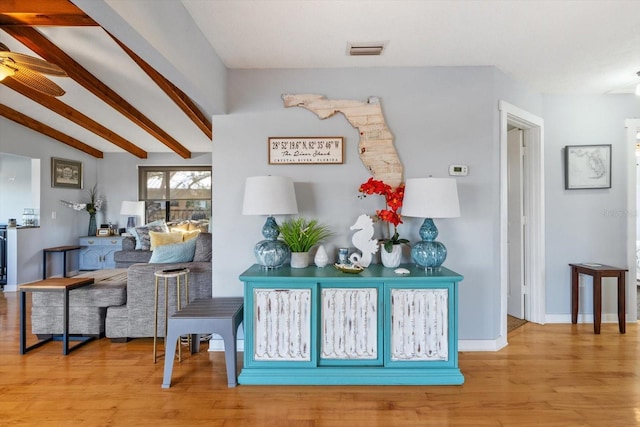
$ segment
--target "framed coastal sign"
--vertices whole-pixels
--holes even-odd
[[[269,164],[342,164],[344,161],[344,137],[268,137],[268,152]]]
[[[565,147],[565,189],[596,189],[611,188],[611,145],[575,145]]]
[[[51,164],[52,187],[82,189],[82,163],[77,161],[51,157]]]

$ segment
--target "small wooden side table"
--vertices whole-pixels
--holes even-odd
[[[168,317],[168,279],[172,278],[176,278],[176,293],[177,291],[176,306],[178,311],[182,308],[181,299],[181,279],[184,279],[185,286],[186,300],[185,305],[189,303],[189,286],[188,275],[190,271],[188,268],[175,269],[159,270],[154,272],[155,278],[154,322],[154,331],[153,352],[154,364],[157,360],[157,347],[158,307],[158,293],[159,279],[164,278],[164,330],[165,358],[166,356],[166,348]],[[181,361],[181,348],[179,345],[178,352],[179,361]]]
[[[578,314],[579,288],[579,274],[591,275],[593,279],[593,300],[594,334],[600,334],[601,324],[601,309],[602,303],[601,280],[604,277],[613,277],[617,278],[618,317],[619,331],[624,334],[626,331],[625,310],[625,272],[629,270],[600,264],[569,264],[571,268],[572,286],[572,323],[576,325]]]
[[[63,255],[63,277],[67,277],[67,252],[81,249],[81,247],[73,245],[74,246],[64,246],[52,247],[43,249],[43,280],[47,278],[47,254],[50,253],[61,252]]]
[[[69,337],[69,292],[74,289],[89,285],[95,282],[93,278],[51,278],[40,281],[24,284],[19,286],[20,296],[20,354],[24,354],[29,351],[38,347],[54,339],[53,335],[30,346],[26,347],[26,293],[35,291],[44,292],[63,292],[64,297],[63,314],[63,332],[62,336],[63,346],[63,354],[66,355],[71,351],[81,346],[94,339],[94,337]],[[69,347],[69,339],[81,341],[73,347]]]

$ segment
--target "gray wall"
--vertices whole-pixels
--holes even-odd
[[[319,93],[331,98],[364,100],[373,95],[380,97],[387,123],[395,137],[395,145],[405,169],[405,177],[447,177],[449,164],[469,164],[470,176],[458,178],[462,218],[438,220],[439,238],[448,248],[449,256],[445,265],[466,276],[460,288],[460,339],[494,339],[499,333],[500,286],[499,281],[499,249],[498,99],[502,98],[534,113],[541,114],[541,97],[516,85],[493,67],[438,67],[434,68],[309,70],[229,70],[229,116],[214,116],[214,235],[214,295],[242,295],[242,286],[237,276],[254,261],[252,248],[261,238],[260,230],[266,218],[241,216],[244,180],[251,175],[288,175],[295,181],[300,213],[317,218],[330,225],[336,235],[326,243],[329,254],[335,256],[335,247],[350,246],[351,233],[349,227],[361,213],[372,214],[385,206],[382,197],[358,198],[358,186],[370,176],[357,155],[358,134],[340,114],[323,121],[302,108],[283,108],[281,93]],[[267,140],[268,136],[337,136],[346,137],[346,162],[342,165],[267,165]],[[422,219],[405,218],[405,223],[399,227],[400,235],[416,242]]]
[[[446,265],[466,276],[460,287],[460,338],[467,340],[495,339],[499,333],[499,139],[498,100],[504,100],[545,120],[547,315],[567,317],[570,311],[569,261],[595,261],[625,266],[626,217],[615,213],[627,210],[624,119],[640,116],[640,101],[632,95],[584,96],[543,96],[521,86],[493,67],[435,68],[310,70],[234,70],[229,72],[229,115],[213,116],[214,132],[213,153],[202,153],[187,161],[171,154],[151,155],[145,161],[126,154],[107,154],[99,161],[0,117],[0,152],[42,159],[41,223],[47,230],[42,247],[75,243],[86,231],[89,215],[60,206],[59,199],[83,201],[83,191],[50,188],[50,156],[83,161],[86,187],[98,181],[108,203],[99,221],[123,222],[119,215],[120,201],[137,199],[137,166],[143,164],[210,164],[213,157],[214,188],[213,201],[214,263],[213,284],[215,295],[241,295],[243,291],[238,275],[253,262],[252,248],[261,237],[260,230],[266,218],[240,215],[245,177],[265,174],[284,175],[294,178],[301,214],[315,217],[330,225],[336,235],[326,243],[329,254],[335,256],[335,247],[350,246],[351,233],[348,228],[359,214],[383,208],[382,197],[358,198],[357,187],[369,177],[357,154],[358,133],[340,115],[324,120],[301,108],[283,108],[281,93],[318,93],[334,98],[366,100],[371,95],[379,96],[400,157],[405,167],[405,177],[446,176],[449,163],[469,164],[470,176],[458,178],[462,217],[437,221],[441,239],[450,250]],[[564,191],[562,149],[565,145],[613,143],[613,189],[607,190]],[[267,165],[267,137],[272,136],[319,136],[345,136],[347,148],[344,165]],[[400,228],[400,235],[416,242],[420,219],[408,218]],[[605,311],[615,313],[615,308],[605,296]],[[57,211],[57,220],[51,220],[51,210]],[[582,301],[589,312],[589,299]]]
[[[76,150],[4,118],[0,116],[0,153],[5,153],[33,159],[40,159],[41,168],[40,179],[40,226],[46,230],[40,243],[41,248],[64,245],[77,244],[78,236],[86,235],[89,221],[89,213],[82,211],[76,211],[61,204],[59,200],[85,202],[88,196],[86,190],[96,184],[98,159]],[[58,157],[82,162],[84,179],[84,190],[52,188],[51,183],[51,157]],[[40,271],[41,255],[33,257],[39,261],[37,265],[33,265],[33,280],[37,279],[39,275],[35,272]],[[61,274],[61,264],[56,262],[51,274]],[[78,267],[71,262],[70,270]],[[21,203],[19,199],[7,203]],[[56,212],[56,219],[52,219],[52,212]],[[100,222],[102,217],[99,212],[97,218]],[[24,206],[20,206],[20,214]],[[16,218],[21,221],[21,215]],[[60,270],[55,269],[60,264]]]
[[[627,266],[626,246],[627,219],[627,209],[627,157],[625,119],[640,117],[640,100],[633,95],[581,96],[555,96],[549,95],[544,97],[545,137],[546,221],[546,257],[547,267],[546,310],[548,315],[570,313],[570,272],[567,263],[578,262],[596,262],[623,267]],[[566,145],[578,145],[583,144],[612,144],[612,189],[564,190],[564,157],[563,150]],[[592,313],[591,279],[586,278],[580,301],[581,311]],[[602,286],[605,294],[603,312],[616,313],[615,286]]]

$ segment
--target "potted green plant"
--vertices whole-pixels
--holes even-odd
[[[295,218],[290,218],[282,222],[279,226],[280,233],[279,238],[287,244],[291,251],[291,268],[303,268],[309,266],[309,261],[308,252],[322,240],[332,235],[332,233],[328,227],[315,219],[308,219],[304,217],[299,217]]]

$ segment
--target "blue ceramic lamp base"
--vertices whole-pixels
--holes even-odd
[[[421,239],[423,240],[413,245],[411,252],[412,258],[417,265],[428,270],[439,270],[446,258],[447,254],[446,247],[441,243],[434,240],[439,233],[431,217],[424,220],[419,232]]]
[[[290,255],[290,249],[285,243],[277,239],[279,234],[278,227],[274,217],[269,216],[266,221],[262,229],[262,233],[266,240],[259,241],[254,248],[254,254],[259,265],[266,269],[273,269],[281,267]]]

